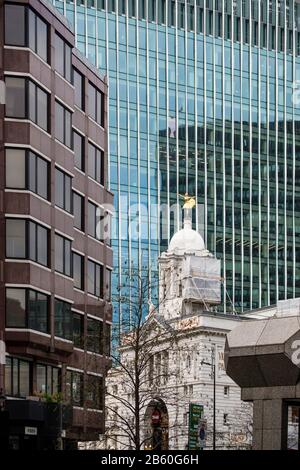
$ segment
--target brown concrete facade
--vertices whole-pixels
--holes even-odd
[[[105,386],[105,375],[111,361],[108,356],[109,344],[105,346],[102,354],[87,350],[87,319],[92,318],[101,320],[103,340],[108,342],[112,313],[110,299],[107,294],[107,287],[110,283],[108,270],[112,269],[112,250],[108,243],[88,235],[88,200],[101,207],[113,204],[113,196],[107,189],[107,85],[95,69],[86,62],[76,50],[72,48],[72,64],[84,78],[84,111],[75,105],[75,86],[58,73],[55,66],[55,33],[59,34],[69,46],[74,47],[74,35],[63,18],[45,2],[37,0],[5,1],[0,0],[0,81],[8,76],[27,77],[49,93],[49,133],[28,119],[6,118],[5,105],[0,105],[0,334],[6,344],[6,350],[9,356],[30,359],[32,366],[31,394],[35,393],[36,363],[51,364],[60,368],[61,392],[66,399],[66,370],[75,370],[83,373],[85,387],[86,377],[90,374],[103,378],[102,391]],[[49,48],[48,63],[42,59],[29,47],[8,46],[5,42],[4,11],[5,5],[10,3],[27,5],[47,23]],[[27,148],[48,161],[50,169],[49,192],[48,200],[42,198],[30,190],[13,190],[6,187],[6,148]],[[38,222],[49,229],[48,249],[49,263],[47,267],[28,260],[11,260],[6,257],[6,220],[8,215]],[[46,293],[49,297],[49,330],[46,334],[31,329],[6,327],[6,289],[11,286],[23,287]],[[78,170],[74,163],[74,151],[55,138],[55,106],[56,100],[72,113],[72,125],[84,138],[84,158],[86,171]],[[72,189],[84,197],[84,231],[74,228],[74,215],[55,206],[55,171],[56,167],[72,177]],[[72,241],[72,250],[84,257],[84,289],[74,288],[74,278],[55,272],[55,236],[56,232]],[[66,437],[78,440],[88,440],[97,439],[104,429],[104,409],[91,409],[84,403],[73,408],[73,424],[66,432]],[[73,341],[56,336],[54,330],[55,298],[72,304],[72,310],[83,317],[83,343],[81,348],[75,347]],[[101,184],[88,176],[88,144],[89,140],[104,152],[103,168],[104,180]],[[88,293],[88,259],[103,265],[103,298]],[[104,123],[100,125],[89,117],[89,83],[104,95]],[[5,382],[3,369],[1,379]],[[1,387],[6,389],[5,383]]]

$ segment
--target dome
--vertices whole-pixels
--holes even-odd
[[[184,228],[175,233],[171,240],[168,248],[168,252],[171,252],[177,254],[191,253],[200,252],[206,250],[205,245],[203,239],[199,233],[191,228],[188,224],[185,224]]]

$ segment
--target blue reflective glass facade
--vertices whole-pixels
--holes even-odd
[[[202,232],[208,248],[222,260],[224,287],[222,309],[239,311],[268,305],[282,299],[300,295],[300,191],[298,183],[300,176],[300,3],[295,0],[98,0],[52,1],[66,15],[75,28],[78,48],[107,75],[109,87],[109,134],[110,188],[115,194],[115,202],[118,212],[116,223],[117,236],[114,243],[115,284],[120,280],[126,267],[132,264],[140,269],[148,264],[156,269],[157,256],[167,245],[169,238],[178,227],[178,211],[166,217],[151,208],[158,203],[181,203],[178,194],[188,192],[196,196],[197,203],[203,207],[195,218],[195,227]],[[157,237],[163,226],[167,228],[167,237]],[[132,220],[138,221],[138,232],[133,234]]]

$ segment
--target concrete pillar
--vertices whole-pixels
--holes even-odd
[[[287,446],[288,418],[288,408],[283,399],[258,399],[253,401],[253,450],[285,450]]]

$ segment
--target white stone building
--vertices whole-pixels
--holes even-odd
[[[244,319],[242,317],[215,313],[215,307],[220,301],[220,263],[205,247],[203,240],[198,232],[192,230],[190,209],[185,209],[184,227],[173,236],[168,249],[159,260],[159,311],[152,307],[146,320],[153,330],[166,332],[155,345],[144,382],[145,403],[140,412],[143,447],[161,449],[186,450],[189,437],[189,403],[195,403],[203,406],[203,417],[207,422],[206,448],[211,448],[213,440],[213,398],[214,394],[213,365],[215,365],[216,380],[215,395],[216,448],[248,448],[251,444],[251,430],[252,412],[250,407],[241,402],[239,387],[225,374],[224,363],[224,349],[226,334]],[[119,438],[125,425],[118,417],[126,417],[128,422],[135,422],[127,406],[125,408],[117,397],[122,397],[134,406],[134,396],[121,368],[111,369],[108,379],[108,394],[106,401],[108,412],[106,424],[107,430],[104,447],[114,449],[129,448],[133,445],[125,437]],[[133,353],[130,347],[125,346],[120,349],[121,361],[129,361]]]

